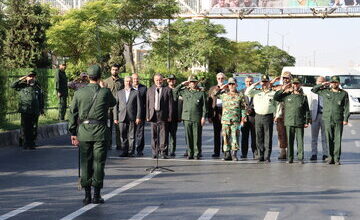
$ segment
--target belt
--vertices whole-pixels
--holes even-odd
[[[89,120],[84,120],[80,121],[80,124],[102,124],[104,125],[107,124],[103,121],[98,120],[94,120],[88,119]]]

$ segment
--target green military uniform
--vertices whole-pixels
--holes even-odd
[[[322,118],[324,122],[325,126],[326,138],[328,143],[330,156],[328,160],[330,164],[331,163],[336,163],[340,161],[341,151],[341,143],[343,128],[343,122],[348,122],[348,118],[350,117],[349,106],[349,100],[348,93],[341,89],[333,92],[331,88],[320,85],[315,85],[311,91],[323,97],[323,114]],[[331,82],[340,82],[339,77],[335,76],[331,77]]]
[[[222,90],[215,92],[214,96],[219,97],[222,101],[222,115],[221,119],[222,129],[223,142],[224,144],[223,149],[225,153],[225,161],[229,157],[231,160],[230,153],[229,155],[230,149],[233,153],[233,160],[237,160],[236,153],[239,148],[239,128],[242,118],[245,117],[245,105],[244,94],[237,92],[226,92]],[[228,83],[231,84],[231,83],[235,84],[236,80],[233,78],[229,78]]]
[[[106,124],[108,119],[108,110],[116,104],[116,101],[108,88],[100,88],[99,84],[90,83],[87,86],[82,88],[75,92],[70,110],[69,130],[72,136],[77,136],[80,143],[81,161],[81,185],[85,187],[85,191],[91,191],[90,185],[95,186],[95,192],[99,191],[103,186],[104,172],[107,150],[108,139],[110,138],[110,134],[109,129]],[[96,76],[99,80],[101,74],[100,67],[96,65],[89,67],[88,71],[89,77]]]
[[[26,80],[18,80],[13,83],[11,87],[19,92],[19,97],[20,97],[18,110],[21,115],[21,130],[20,128],[21,134],[20,141],[25,149],[35,149],[35,141],[37,136],[38,120],[39,116],[44,110],[44,100],[42,91],[39,84],[36,81],[32,84],[28,84]],[[28,75],[37,75],[33,72]]]
[[[292,164],[294,157],[294,141],[296,137],[298,155],[297,156],[299,161],[303,161],[304,157],[304,125],[311,123],[311,117],[307,98],[305,94],[301,90],[300,94],[296,94],[293,92],[285,91],[281,89],[274,94],[274,99],[279,102],[283,102],[286,110],[285,113],[284,123],[286,128],[287,139],[288,145],[288,161]],[[293,83],[301,83],[297,78],[293,78]]]
[[[116,93],[122,89],[124,88],[124,83],[123,79],[119,78],[115,78],[115,79],[111,76],[104,80],[106,87],[110,89],[114,97],[116,97]],[[116,145],[116,149],[121,149],[121,145],[120,134],[119,126],[115,126],[115,135]],[[112,137],[112,133],[114,122],[113,108],[110,108],[109,111],[108,115],[109,119],[109,123],[108,125],[110,128],[111,137]],[[112,142],[112,138],[110,138],[109,141],[109,146],[108,146],[111,150]]]
[[[183,107],[181,119],[184,121],[186,139],[188,146],[189,159],[195,158],[199,159],[201,151],[201,136],[202,132],[201,119],[206,117],[207,113],[207,97],[205,92],[198,89],[192,89],[186,88],[183,84],[179,84],[174,90],[177,97],[181,96],[183,99]],[[198,81],[193,77],[191,77],[189,81]]]
[[[59,101],[59,114],[58,119],[60,120],[64,120],[65,118],[66,111],[67,105],[68,87],[68,80],[65,71],[62,71],[58,69],[55,73],[55,82],[56,92],[60,94]]]

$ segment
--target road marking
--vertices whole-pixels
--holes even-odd
[[[151,179],[157,175],[161,173],[162,172],[154,172],[147,175],[140,179],[134,181],[107,194],[103,196],[103,198],[105,201],[113,197],[142,183]],[[71,220],[94,208],[100,204],[88,204],[90,205],[85,206],[70,214],[60,219],[61,220]]]
[[[356,130],[353,130],[352,128],[351,133],[352,135],[356,135]]]
[[[28,210],[36,207],[43,204],[42,202],[34,202],[32,203],[31,203],[25,206],[12,211],[8,213],[1,216],[0,215],[0,220],[4,220],[12,217],[24,212]]]
[[[149,206],[147,207],[131,218],[128,220],[141,220],[143,219],[150,214],[159,208],[159,206]]]
[[[360,145],[360,141],[355,141],[356,148],[357,146],[359,149]]]
[[[343,216],[331,216],[331,220],[345,220],[345,217]]]
[[[279,213],[280,212],[274,211],[268,211],[266,214],[265,218],[263,219],[266,220],[277,220]]]
[[[202,215],[202,216],[199,217],[198,220],[209,220],[220,210],[218,209],[211,208],[207,209]]]

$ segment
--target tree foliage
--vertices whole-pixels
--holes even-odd
[[[134,60],[133,51],[135,44],[136,39],[141,39],[145,42],[149,42],[150,36],[150,31],[156,31],[158,26],[161,19],[168,19],[172,17],[175,13],[179,12],[178,4],[176,0],[114,0],[112,1],[122,4],[122,8],[119,11],[116,16],[116,23],[121,30],[121,37],[128,47],[128,49],[132,70],[132,72],[137,72]]]
[[[210,23],[208,19],[192,21],[187,21],[180,19],[171,24],[170,29],[170,47],[169,49],[168,29],[165,29],[158,40],[152,43],[153,50],[151,52],[148,58],[148,63],[160,62],[163,64],[157,64],[160,66],[167,62],[168,54],[170,54],[172,66],[173,66],[180,71],[185,72],[195,65],[201,65],[208,66],[210,61],[216,58],[225,56],[229,53],[231,53],[231,46],[230,41],[220,35],[225,33],[225,30],[223,26]]]
[[[58,56],[67,57],[74,63],[85,62],[94,62],[99,61],[108,54],[113,43],[119,36],[114,25],[112,23],[115,15],[121,6],[121,4],[103,0],[101,1],[92,1],[86,4],[80,9],[75,9],[71,10],[64,15],[54,19],[54,24],[47,32],[48,42],[47,42],[53,53]]]
[[[50,26],[49,18],[51,15],[51,11],[49,7],[29,0],[22,0],[12,1],[4,1],[7,6],[6,10],[7,20],[7,25],[6,38],[4,42],[4,50],[3,52],[4,66],[12,68],[43,67],[48,65],[46,54],[44,51],[46,46],[46,39],[45,32]]]

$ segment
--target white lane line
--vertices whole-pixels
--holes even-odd
[[[103,198],[105,201],[119,194],[136,186],[142,183],[151,179],[157,175],[161,173],[162,172],[155,172],[147,175],[140,179],[134,181],[105,195],[104,194]],[[85,206],[70,214],[60,219],[61,220],[72,220],[77,217],[90,210],[94,208],[100,204],[90,204],[86,206]]]
[[[220,210],[218,209],[211,208],[207,209],[202,215],[202,216],[199,217],[198,220],[209,220]]]
[[[0,215],[0,220],[5,220],[12,217],[24,212],[28,210],[36,207],[43,204],[42,202],[34,202],[32,203],[31,203],[25,206],[12,211],[8,213],[1,216]]]
[[[356,135],[356,130],[353,130],[352,128],[351,133],[352,135]]]
[[[357,146],[359,149],[360,145],[360,141],[355,141],[356,148]]]
[[[265,218],[263,219],[266,220],[277,220],[279,213],[280,212],[272,211],[268,211],[266,214]]]
[[[145,208],[128,220],[141,220],[143,219],[150,214],[159,208],[159,206],[149,206]]]
[[[343,216],[331,216],[331,220],[345,220],[345,217]]]

